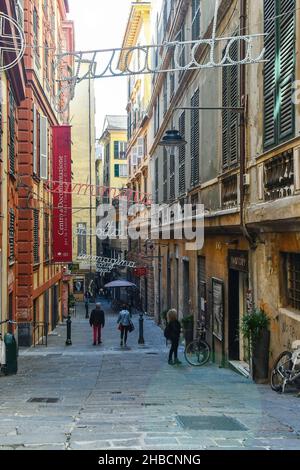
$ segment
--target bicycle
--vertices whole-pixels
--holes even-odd
[[[184,353],[185,358],[188,363],[193,366],[202,366],[206,364],[210,359],[211,349],[209,345],[206,341],[206,330],[204,324],[200,324],[198,321],[199,325],[197,329],[197,338],[191,342],[186,345]]]
[[[285,351],[281,353],[275,362],[273,369],[271,373],[271,389],[279,393],[284,393],[287,385],[293,384],[300,385],[300,340],[298,340],[293,342],[292,347],[293,352],[289,351]]]

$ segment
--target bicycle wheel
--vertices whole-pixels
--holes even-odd
[[[292,368],[291,357],[292,357],[292,353],[288,351],[283,351],[279,356],[275,362],[273,369],[271,373],[271,389],[279,393],[282,392],[284,380],[289,377],[289,372]]]
[[[185,358],[188,363],[193,366],[202,366],[207,363],[210,357],[210,348],[208,344],[204,341],[202,340],[195,340],[187,345],[184,352]]]

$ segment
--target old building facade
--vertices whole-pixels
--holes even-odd
[[[21,345],[29,345],[44,335],[46,331],[54,329],[61,316],[62,306],[62,285],[63,267],[53,263],[52,242],[52,194],[47,189],[47,181],[51,180],[52,162],[52,126],[67,124],[68,112],[61,113],[57,106],[58,82],[58,71],[55,67],[55,55],[65,50],[74,50],[73,24],[66,19],[69,9],[68,0],[52,0],[47,2],[40,0],[24,0],[24,29],[27,45],[24,57],[27,83],[25,100],[18,109],[19,131],[18,158],[18,223],[16,228],[17,244],[17,281],[16,310],[19,327],[19,340]]]
[[[299,203],[298,199],[299,183],[299,105],[292,101],[292,85],[299,77],[299,33],[299,5],[297,0],[283,3],[273,0],[256,3],[243,0],[234,2],[224,0],[220,2],[217,24],[217,37],[221,37],[266,32],[268,36],[256,39],[257,52],[266,47],[266,56],[272,59],[264,63],[172,72],[157,75],[153,81],[149,114],[151,118],[149,151],[152,163],[152,193],[157,203],[174,204],[191,204],[195,215],[197,204],[203,205],[205,216],[205,237],[202,249],[190,251],[186,249],[186,240],[162,240],[156,244],[155,281],[155,313],[158,321],[162,312],[171,307],[177,308],[180,318],[193,314],[195,327],[199,320],[205,319],[209,341],[212,347],[214,360],[221,365],[238,362],[248,363],[248,351],[240,331],[242,316],[255,306],[263,308],[271,318],[270,363],[299,336]],[[188,41],[211,37],[214,17],[214,1],[153,1],[152,30],[156,30],[154,44],[175,40]],[[166,130],[176,128],[188,143],[169,155],[159,144]],[[230,47],[230,57],[234,60],[245,57],[245,41],[233,41]],[[172,68],[172,54],[157,49],[157,60],[162,69]],[[200,46],[196,53],[199,63],[208,63],[211,50]],[[228,44],[228,39],[215,44],[214,57],[220,57]],[[181,65],[187,62],[190,44],[180,52]],[[277,53],[274,59],[274,43]]]

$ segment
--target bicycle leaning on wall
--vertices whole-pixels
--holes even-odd
[[[209,345],[206,341],[206,331],[204,323],[198,322],[197,334],[197,338],[191,342],[186,345],[184,353],[186,361],[193,366],[202,366],[206,364],[210,358],[211,350]]]
[[[275,362],[273,369],[271,373],[271,388],[275,391],[279,393],[284,393],[287,385],[295,384],[300,385],[300,340],[298,340],[293,342],[292,347],[293,352],[289,351],[285,351],[281,353]]]

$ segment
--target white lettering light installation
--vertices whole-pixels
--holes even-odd
[[[23,30],[20,26],[14,19],[7,15],[1,12],[0,15],[0,72],[13,68],[17,63],[21,61],[25,51],[25,38]],[[10,61],[6,62],[4,59],[12,53],[14,53],[14,59]]]
[[[226,37],[216,37],[219,0],[215,0],[215,8],[211,38],[188,41],[173,41],[159,44],[122,48],[117,48],[87,51],[80,51],[71,53],[67,52],[58,54],[55,67],[62,71],[66,69],[66,58],[71,55],[75,63],[73,76],[66,76],[62,74],[59,80],[64,87],[68,87],[73,91],[76,84],[85,79],[93,79],[148,74],[164,73],[175,71],[191,70],[250,64],[264,62],[265,47],[254,53],[255,42],[268,34],[261,33],[246,35],[237,35]],[[158,49],[164,51],[163,58],[171,51],[174,57],[174,68],[162,68],[162,61],[156,65],[152,63],[153,52]],[[246,49],[245,56],[235,61],[231,56],[232,45],[245,41]],[[205,64],[202,58],[198,60],[198,54],[200,46],[209,48],[208,60]],[[220,59],[216,59],[217,46],[224,43],[224,53]],[[139,55],[138,67],[130,66],[133,53]],[[118,69],[121,55],[123,53],[122,70]],[[88,70],[85,64],[89,63]],[[185,61],[181,62],[184,55]]]

